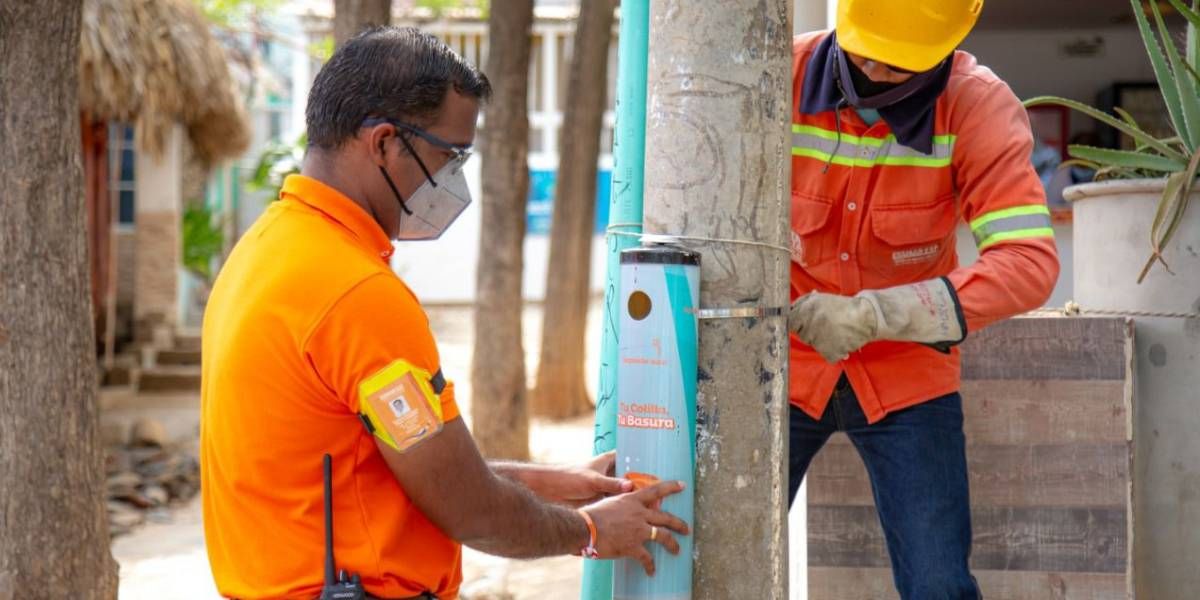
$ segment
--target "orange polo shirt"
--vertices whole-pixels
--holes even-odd
[[[333,457],[334,526],[337,567],[359,573],[368,592],[386,598],[409,597],[428,590],[443,598],[455,598],[461,579],[461,548],[417,510],[394,477],[359,418],[358,383],[400,358],[432,373],[439,371],[439,355],[424,312],[416,297],[390,269],[391,242],[376,222],[348,197],[312,178],[289,176],[278,201],[272,204],[237,244],[216,281],[207,306],[202,334],[201,467],[205,534],[210,563],[220,594],[236,598],[315,598],[322,584],[324,548],[322,455]],[[459,417],[451,383],[440,395],[445,421]]]

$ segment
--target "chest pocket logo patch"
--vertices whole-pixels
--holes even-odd
[[[901,266],[919,264],[935,260],[940,254],[941,245],[937,243],[917,248],[893,252],[892,257],[893,263],[897,266]]]

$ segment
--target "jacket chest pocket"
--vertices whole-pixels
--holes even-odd
[[[830,259],[835,253],[837,242],[837,224],[833,216],[834,212],[832,201],[806,194],[792,191],[791,230],[791,260],[803,267],[814,266]]]
[[[957,218],[955,196],[951,194],[927,204],[872,206],[869,214],[870,228],[862,237],[863,251],[870,260],[865,261],[865,267],[888,279],[900,283],[943,274],[938,272],[948,257],[952,262],[955,251],[954,234]]]

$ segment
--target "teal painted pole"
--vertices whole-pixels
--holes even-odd
[[[623,234],[637,234],[642,232],[646,112],[646,94],[650,0],[622,0],[620,8],[616,111],[613,148],[614,163],[607,240],[607,262],[600,373],[595,417],[594,452],[598,454],[615,449],[618,331],[618,317],[620,313],[620,252],[639,245],[638,237]],[[613,596],[613,561],[587,560],[584,565],[581,600],[611,600]]]

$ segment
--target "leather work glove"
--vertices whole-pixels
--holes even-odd
[[[921,343],[947,353],[950,347],[959,343],[966,337],[966,324],[956,294],[948,280],[939,278],[881,290],[865,290],[852,297],[816,292],[809,293],[793,303],[789,315],[789,329],[830,363],[835,364],[870,342],[880,340],[905,341]]]

